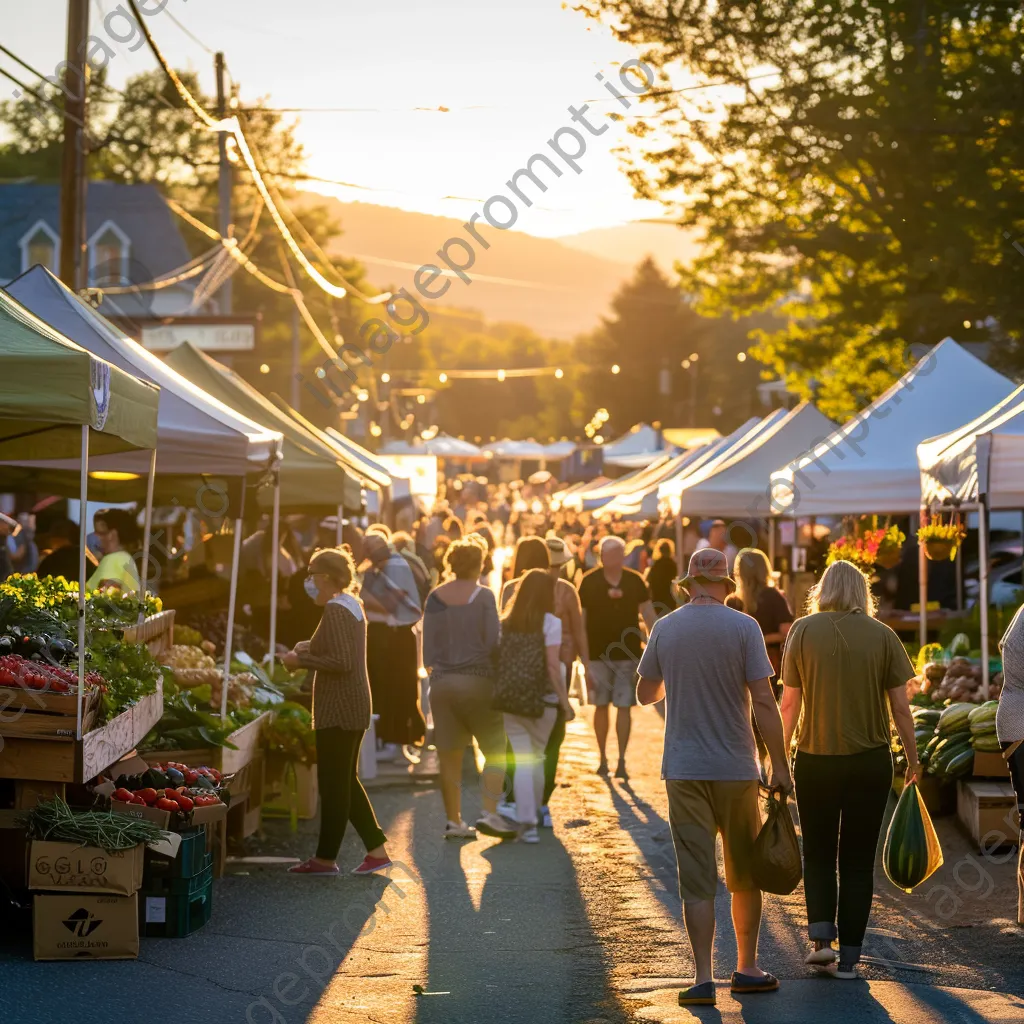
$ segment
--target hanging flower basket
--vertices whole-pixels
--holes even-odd
[[[958,546],[953,540],[935,539],[925,540],[924,547],[926,557],[932,561],[940,561],[953,560]]]
[[[902,559],[902,547],[893,547],[880,549],[876,558],[876,563],[884,569],[890,570],[898,566]]]
[[[954,559],[966,532],[959,518],[959,514],[955,513],[951,521],[945,522],[939,517],[923,521],[918,531],[918,542],[923,544],[926,557],[933,561],[942,561]]]

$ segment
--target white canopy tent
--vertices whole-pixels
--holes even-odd
[[[572,489],[562,499],[562,506],[580,511],[590,511],[601,508],[618,495],[635,489],[637,481],[645,477],[648,473],[669,462],[671,457],[665,453],[660,453],[650,466],[640,467],[625,475],[614,479],[599,477],[582,488]]]
[[[979,599],[983,692],[988,695],[988,663],[990,643],[988,618],[989,570],[987,513],[991,510],[1024,510],[1024,389],[1023,385],[991,409],[957,429],[922,442],[917,449],[920,471],[922,505],[977,509],[979,522]]]
[[[921,497],[917,445],[927,438],[961,425],[966,419],[980,415],[1014,391],[1014,384],[948,337],[933,348],[877,400],[797,460],[772,472],[775,512],[800,516],[887,513],[913,514],[920,509]]]
[[[553,461],[566,458],[575,452],[577,445],[572,441],[565,440],[550,443],[544,446],[544,458]]]
[[[481,450],[485,455],[489,454],[495,458],[519,460],[541,460],[546,458],[545,446],[533,441],[523,440],[512,440],[508,438],[484,445]]]
[[[808,402],[793,409],[770,416],[728,450],[673,483],[673,489],[679,487],[681,507],[684,514],[699,517],[715,516],[725,518],[763,518],[771,515],[771,475],[781,462],[797,458],[830,434],[836,425]]]
[[[431,455],[442,458],[463,459],[473,459],[481,457],[482,450],[474,444],[446,434],[438,434],[435,438],[414,444],[404,440],[389,441],[380,448],[380,455]]]
[[[637,424],[626,434],[604,446],[603,459],[605,465],[616,466],[622,468],[643,468],[651,465],[657,457],[665,453],[665,444],[659,431],[646,424]]]

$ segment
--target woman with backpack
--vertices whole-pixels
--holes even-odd
[[[569,701],[561,661],[562,623],[555,613],[555,579],[543,569],[535,568],[524,573],[502,620],[502,635],[498,653],[498,667],[493,706],[503,712],[505,728],[517,764],[514,786],[520,840],[527,843],[538,843],[537,815],[544,791],[545,748],[561,707],[566,723],[576,717]]]

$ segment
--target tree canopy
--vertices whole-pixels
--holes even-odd
[[[1003,367],[1024,369],[1024,259],[1011,244],[1024,234],[1024,134],[1021,129],[1024,70],[1021,58],[1021,8],[1001,0],[761,0],[581,0],[581,10],[610,24],[618,38],[638,47],[644,60],[661,71],[662,81],[646,97],[655,109],[631,126],[646,144],[628,171],[639,195],[661,198],[685,225],[704,228],[706,248],[683,280],[705,311],[743,313],[772,309],[783,326],[759,333],[756,353],[804,397],[816,397],[824,413],[841,419],[882,391],[905,367],[907,346],[954,338],[989,342]],[[683,74],[715,89],[673,91]]]

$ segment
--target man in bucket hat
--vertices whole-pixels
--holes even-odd
[[[753,846],[760,827],[758,803],[759,765],[751,721],[751,705],[771,758],[774,784],[790,790],[792,782],[785,752],[781,717],[770,684],[772,669],[759,626],[753,618],[723,604],[735,587],[724,552],[708,547],[695,552],[680,585],[689,592],[691,602],[657,621],[639,665],[638,701],[643,705],[666,700],[663,767],[685,924],[695,963],[694,984],[678,994],[680,1005],[715,1005],[715,989],[712,965],[717,881],[716,834],[722,834],[727,889],[732,893],[732,914],[736,935],[738,960],[731,987],[733,992],[751,993],[777,990],[778,980],[757,966],[757,945],[763,898],[752,878]]]

